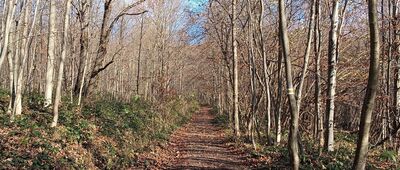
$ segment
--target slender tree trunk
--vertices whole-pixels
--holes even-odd
[[[276,145],[279,145],[281,140],[282,132],[281,118],[282,112],[282,100],[283,86],[282,88],[283,83],[282,72],[282,68],[283,56],[281,48],[280,48],[278,56],[278,91],[276,111],[275,120]]]
[[[7,20],[6,20],[8,13],[10,7],[8,6],[12,6],[8,3],[9,2],[5,0],[4,2],[3,0],[2,7],[3,5],[3,10],[1,14],[3,17],[1,19],[1,31],[0,36],[3,40],[4,38],[5,29],[7,22]],[[0,46],[3,46],[3,41],[0,41]]]
[[[9,68],[9,81],[10,99],[8,107],[7,114],[10,114],[11,116],[11,121],[15,120],[14,119],[14,114],[12,114],[13,110],[14,103],[15,99],[15,88],[14,83],[15,79],[14,74],[15,68],[13,63],[13,59],[15,56],[15,51],[14,49],[10,49],[10,51],[7,51],[7,56]],[[8,36],[9,41],[12,42],[14,41],[14,33],[9,33]],[[12,31],[16,30],[14,22],[10,28],[10,31]]]
[[[20,54],[16,56],[15,55],[14,61],[15,59],[14,72],[15,94],[15,99],[13,107],[13,114],[16,115],[21,115],[22,109],[22,84],[24,67],[27,56],[26,57],[28,49],[29,51],[29,46],[27,46],[28,32],[28,21],[30,9],[29,7],[30,7],[29,3],[25,0],[24,0],[22,5],[23,5],[21,13],[23,19],[22,24],[19,25],[21,29],[18,34],[19,38],[16,39],[22,39],[18,43],[20,47]],[[19,62],[20,56],[22,56],[22,62]]]
[[[393,22],[391,21],[392,15],[392,6],[391,1],[393,0],[387,0],[388,4],[388,13],[390,18],[388,22],[389,26],[389,30],[387,32],[383,31],[382,34],[382,41],[383,43],[382,45],[383,57],[386,51],[387,51],[386,75],[386,95],[387,95],[389,99],[387,100],[385,104],[386,109],[383,117],[382,124],[383,124],[382,131],[382,138],[386,138],[388,134],[389,136],[387,137],[391,138],[391,131],[390,114],[392,109],[391,108],[391,101],[390,99],[392,97],[391,88],[391,76],[392,62],[393,58],[392,55],[393,47],[392,49],[393,43],[392,30]],[[382,14],[382,18],[386,17],[385,16],[384,9],[384,4],[385,0],[382,0],[381,8]],[[382,21],[382,27],[384,27],[385,21]],[[386,44],[387,42],[387,50],[386,47],[385,42]],[[392,140],[390,138],[390,144]]]
[[[232,19],[231,23],[232,29],[232,45],[233,65],[233,103],[234,121],[234,125],[235,135],[237,138],[240,137],[239,115],[239,96],[238,82],[239,84],[238,77],[238,63],[237,44],[237,39],[236,41],[237,34],[237,30],[235,22],[237,18],[236,10],[237,0],[232,0]]]
[[[48,46],[47,68],[46,74],[45,95],[45,107],[49,107],[52,103],[52,99],[54,82],[54,74],[55,56],[56,30],[56,12],[55,1],[49,1],[50,8],[49,25]]]
[[[53,109],[53,115],[54,113],[53,121],[51,125],[51,127],[56,127],[58,122],[59,110],[59,105],[61,98],[62,83],[64,70],[64,65],[65,59],[67,55],[68,34],[69,32],[69,17],[71,9],[72,3],[71,5],[72,0],[67,0],[66,4],[66,8],[64,16],[64,23],[63,36],[62,51],[60,60],[60,64],[58,74],[58,79],[57,84],[55,97]]]
[[[29,23],[29,20],[31,9],[30,10],[31,5],[29,1],[26,1],[26,5],[24,13],[24,27],[22,45],[21,49],[22,61],[19,65],[14,66],[19,68],[16,72],[16,96],[14,104],[15,104],[14,109],[14,114],[16,115],[20,115],[22,111],[22,98],[23,84],[24,68],[27,62],[27,60],[29,53],[29,49],[32,45],[32,35],[36,25],[36,20],[39,7],[41,1],[37,0],[35,6],[35,10],[32,24],[30,28],[28,27]]]
[[[10,40],[9,39],[10,31],[13,21],[14,15],[18,1],[19,0],[9,0],[8,8],[8,13],[7,11],[6,19],[4,27],[3,41],[2,44],[3,46],[0,55],[0,70],[1,68],[5,58],[7,57],[8,49]]]
[[[247,40],[249,44],[248,52],[249,66],[249,70],[251,77],[250,81],[251,87],[251,114],[250,118],[249,131],[252,143],[255,150],[257,149],[256,144],[254,133],[254,132],[256,128],[256,116],[258,99],[257,98],[257,89],[256,72],[256,68],[254,56],[255,52],[254,51],[254,45],[253,36],[254,38],[253,31],[253,22],[254,20],[252,10],[251,10],[253,5],[252,4],[250,0],[247,0],[247,12],[249,16],[248,30],[247,33]]]
[[[141,62],[140,64],[141,60],[142,46],[143,33],[144,17],[142,14],[141,18],[141,22],[140,37],[138,57],[137,64],[137,70],[136,87],[136,94],[139,95],[140,79],[140,74]]]
[[[394,104],[395,112],[393,121],[394,123],[394,127],[398,127],[400,124],[400,55],[395,55],[396,57],[397,58],[392,58],[396,60],[396,65],[395,72],[396,70],[394,86],[395,84],[394,95]],[[397,7],[398,7],[398,3],[396,0],[392,0],[392,11],[390,19],[391,19],[392,25],[391,29],[393,41],[393,54],[398,54],[400,53],[400,48],[399,21],[399,15]],[[395,142],[394,143],[398,146],[393,146],[398,149],[399,154],[400,156],[400,145]]]
[[[79,5],[78,11],[77,14],[79,22],[79,26],[80,30],[79,35],[79,47],[80,47],[79,51],[79,55],[77,73],[74,89],[74,95],[79,97],[79,95],[81,91],[81,84],[84,83],[84,78],[86,75],[85,70],[89,45],[89,21],[90,17],[88,17],[88,13],[89,15],[91,11],[91,8],[92,0],[80,0],[78,5]]]
[[[326,109],[325,132],[325,138],[326,140],[324,148],[328,151],[334,151],[334,119],[335,103],[334,105],[335,97],[336,80],[337,60],[337,38],[339,18],[338,12],[339,12],[339,0],[334,0],[332,5],[331,24],[331,28],[329,34],[329,38],[328,61],[328,85],[327,96]]]
[[[270,136],[271,130],[271,99],[270,80],[268,70],[267,58],[267,54],[265,48],[264,42],[263,27],[264,4],[264,0],[259,0],[260,8],[259,7],[258,26],[259,40],[259,44],[263,61],[263,65],[264,83],[265,87],[266,105],[266,125],[266,136],[268,140],[269,144],[270,143],[271,135]]]
[[[89,63],[87,58],[89,57],[87,53],[86,55],[87,57],[85,58],[83,68],[84,66],[83,71],[83,75],[81,80],[80,81],[79,87],[78,98],[78,106],[80,106],[82,101],[82,97],[84,89],[84,85],[86,80],[86,75],[88,68],[88,64],[91,63],[91,57],[89,61]]]
[[[298,170],[300,162],[299,155],[298,133],[299,121],[299,114],[295,94],[295,90],[293,86],[292,77],[291,61],[289,44],[289,40],[287,30],[287,25],[285,9],[285,0],[279,0],[279,21],[280,37],[281,41],[280,41],[285,61],[286,75],[286,80],[290,107],[291,117],[289,133],[289,149],[291,162],[291,166],[293,170]]]
[[[321,10],[320,4],[320,0],[316,0],[316,9],[315,7],[316,13],[316,22],[314,27],[315,29],[314,43],[315,63],[315,108],[317,120],[316,124],[317,128],[317,134],[319,142],[319,147],[322,148],[324,144],[324,140],[323,129],[324,131],[323,122],[323,115],[321,112],[321,71],[320,67],[321,49],[321,38],[320,17],[320,8]]]
[[[315,12],[316,0],[312,0],[311,4],[310,15],[310,19],[308,29],[307,44],[304,56],[304,62],[301,77],[300,82],[298,87],[297,96],[297,110],[300,112],[301,103],[302,99],[302,92],[304,84],[304,83],[307,73],[309,61],[309,57],[311,52],[311,45],[314,33],[313,34],[315,22]]]
[[[377,0],[368,0],[368,12],[370,35],[370,60],[369,75],[367,89],[361,113],[360,125],[359,130],[358,140],[355,159],[354,158],[353,170],[361,170],[365,169],[366,161],[368,152],[369,142],[369,135],[370,130],[372,113],[374,110],[376,94],[377,93],[379,76],[379,52],[380,48],[379,39],[379,34],[377,10]]]

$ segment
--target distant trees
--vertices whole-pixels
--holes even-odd
[[[210,0],[201,7],[188,6],[186,1],[174,0],[145,0],[129,1],[106,0],[102,1],[86,0],[53,1],[31,0],[5,0],[0,7],[1,16],[0,45],[0,87],[8,90],[7,106],[1,105],[12,118],[23,113],[33,99],[27,97],[37,95],[47,111],[51,110],[55,113],[52,126],[56,126],[60,109],[68,102],[83,105],[92,98],[108,96],[129,101],[134,95],[155,103],[166,100],[173,95],[195,96],[205,102],[216,104],[219,114],[226,114],[235,137],[251,142],[256,150],[258,144],[273,145],[288,144],[293,169],[300,168],[302,153],[313,153],[303,143],[311,140],[316,152],[325,151],[329,156],[339,146],[335,144],[335,133],[360,131],[360,142],[355,167],[364,167],[367,143],[373,148],[382,146],[389,150],[399,150],[400,108],[399,33],[398,2],[393,0],[368,1],[370,25],[366,24],[365,10],[368,4],[360,0],[353,1],[341,0],[326,1],[320,0],[286,2],[282,0],[277,1],[255,0]],[[382,68],[378,80],[376,67]],[[367,72],[370,73],[366,89]],[[379,17],[373,12],[379,9]],[[371,30],[369,40],[366,33]],[[363,108],[361,102],[365,95]],[[373,98],[377,98],[375,107]],[[371,47],[371,54],[366,54]]]
[[[288,136],[292,168],[299,168],[300,161],[296,161],[306,151],[302,139],[312,136],[319,152],[323,151],[329,154],[338,147],[335,143],[335,133],[343,133],[343,131],[357,131],[358,122],[363,121],[364,117],[360,119],[359,112],[366,113],[360,105],[364,94],[368,61],[365,51],[369,50],[365,44],[370,41],[365,34],[367,26],[363,21],[367,18],[363,7],[367,4],[362,1],[323,1],[319,0],[307,1],[298,1],[287,4],[283,1],[269,2],[258,0],[237,1],[235,7],[232,2],[213,0],[208,3],[205,27],[207,31],[206,43],[212,50],[209,69],[213,71],[207,75],[213,90],[207,90],[204,86],[204,95],[218,101],[219,112],[229,114],[232,131],[239,129],[246,141],[258,142],[262,144],[279,144],[286,128],[290,132]],[[387,64],[378,63],[379,67],[386,68],[386,71],[378,74],[386,75],[385,79],[376,82],[386,88],[378,88],[376,97],[384,100],[377,100],[377,108],[370,110],[377,112],[383,108],[388,108],[378,114],[372,114],[370,144],[375,147],[382,145],[386,141],[392,141],[391,148],[395,147],[395,142],[389,139],[397,134],[399,129],[395,122],[399,119],[396,109],[397,97],[397,72],[393,64],[397,40],[394,31],[398,30],[396,14],[398,10],[398,4],[390,0],[384,0],[376,6],[384,12],[376,20],[383,23],[379,29],[384,32],[382,41],[387,43],[379,50]],[[238,87],[239,91],[237,96],[235,90],[235,65],[240,73]],[[235,120],[235,96],[238,97],[239,123],[239,128]],[[213,81],[215,76],[221,77],[223,81]],[[219,96],[214,96],[215,88],[220,90]],[[237,52],[231,42],[237,42]],[[282,86],[285,82],[287,86],[287,93]],[[235,52],[239,59],[235,64]],[[235,24],[230,23],[235,18]],[[236,13],[230,11],[235,8]],[[378,122],[387,122],[382,125]],[[236,29],[236,34],[231,33]],[[274,138],[273,143],[270,136]]]
[[[44,94],[42,106],[46,106],[46,110],[52,110],[54,114],[54,119],[51,126],[57,126],[59,110],[66,102],[65,98],[68,97],[70,102],[81,104],[81,99],[93,97],[98,93],[104,95],[111,94],[115,97],[131,100],[131,96],[136,93],[147,99],[162,100],[166,97],[175,93],[174,89],[181,89],[179,93],[184,93],[183,88],[189,84],[190,79],[183,81],[186,75],[191,74],[189,66],[183,58],[188,54],[182,51],[186,35],[182,33],[186,27],[176,27],[177,23],[176,16],[183,11],[184,3],[146,0],[133,1],[130,5],[120,1],[111,0],[100,3],[90,0],[48,1],[6,0],[1,8],[2,17],[1,30],[1,50],[0,61],[8,61],[7,67],[0,67],[0,87],[9,89],[10,97],[7,111],[12,118],[23,113],[31,99],[32,94]],[[144,15],[149,10],[162,12],[155,12],[153,16]],[[132,74],[142,79],[131,80]],[[173,77],[181,72],[179,81]],[[119,41],[114,37],[121,37],[126,41]],[[141,51],[139,57],[132,51]],[[163,86],[157,86],[162,79]],[[57,13],[62,13],[64,17],[60,17]],[[176,62],[172,60],[182,60],[182,62]],[[57,88],[52,88],[55,82]],[[119,36],[115,36],[117,29]],[[182,68],[185,63],[187,69]],[[140,85],[144,88],[136,89]],[[131,17],[141,15],[143,17]],[[173,34],[175,38],[171,38]]]

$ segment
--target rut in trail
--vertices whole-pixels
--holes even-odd
[[[163,160],[160,168],[165,169],[249,169],[249,164],[246,160],[248,155],[243,152],[228,144],[222,129],[213,125],[211,122],[214,116],[209,113],[210,108],[202,108],[199,113],[194,114],[191,121],[183,127],[179,129],[171,136],[169,144],[164,148],[170,152]]]

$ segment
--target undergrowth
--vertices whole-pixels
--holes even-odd
[[[168,139],[171,132],[186,122],[199,107],[195,99],[185,99],[175,98],[156,105],[135,96],[128,104],[109,97],[99,98],[82,108],[65,100],[60,110],[59,126],[55,128],[49,128],[52,120],[52,115],[41,108],[42,96],[34,93],[27,98],[22,116],[18,117],[11,123],[8,115],[0,111],[0,169],[116,169],[122,169],[135,165],[138,153],[151,150],[151,146]],[[0,100],[5,102],[7,93],[0,91]]]
[[[279,145],[273,143],[275,135],[273,131],[271,134],[271,142],[265,141],[266,137],[264,132],[256,133],[257,139],[257,150],[254,149],[248,134],[244,133],[239,141],[236,138],[232,129],[228,127],[229,121],[228,113],[218,114],[218,108],[214,106],[210,111],[215,117],[212,122],[216,125],[224,127],[227,140],[232,142],[236,141],[235,145],[248,153],[249,153],[251,161],[254,162],[252,166],[253,169],[290,169],[290,160],[288,146],[287,148],[288,131],[282,131],[282,139]],[[327,153],[321,150],[318,145],[317,140],[305,132],[301,136],[300,161],[301,159],[300,169],[325,169],[334,170],[351,169],[352,167],[357,141],[357,134],[344,131],[339,131],[335,133],[335,152]],[[400,169],[400,161],[395,151],[381,148],[383,147],[379,147],[369,151],[367,165],[367,169]]]
[[[215,115],[215,116],[211,123],[213,123],[215,125],[223,127],[228,128],[229,124],[229,117],[227,113],[222,114],[220,113],[219,112],[217,107],[215,106],[213,106],[210,111],[210,113]]]
[[[303,148],[301,156],[301,169],[327,169],[332,170],[351,169],[352,167],[355,151],[357,139],[356,134],[352,134],[347,132],[336,132],[336,138],[335,151],[329,153],[321,152],[313,139],[302,139],[302,148]],[[259,158],[261,162],[258,168],[275,169],[285,169],[290,168],[290,164],[289,151],[286,145],[287,141],[283,141],[280,145],[262,145],[260,149],[257,152],[258,155],[263,155]],[[392,151],[381,148],[375,148],[377,149],[370,150],[367,163],[367,169],[399,169],[400,167],[399,163],[396,157],[396,153]],[[252,146],[247,145],[249,149]]]

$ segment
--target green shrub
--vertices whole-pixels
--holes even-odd
[[[45,97],[41,94],[36,92],[32,92],[34,93],[29,94],[27,98],[27,104],[30,109],[34,110],[43,111],[44,108],[43,108],[45,100]]]
[[[211,109],[210,112],[211,114],[216,115],[220,112],[219,111],[218,107],[214,105]]]
[[[7,106],[9,102],[9,92],[6,90],[0,88],[0,113],[3,112],[5,112],[7,108]]]
[[[217,114],[213,120],[212,121],[213,124],[223,126],[227,126],[229,122],[229,117],[225,114]]]
[[[54,166],[55,162],[51,156],[46,152],[42,152],[38,154],[37,154],[33,160],[32,169],[36,169],[40,170],[44,169],[48,170],[49,169],[54,169],[53,164]]]
[[[390,150],[386,150],[382,152],[379,156],[380,160],[385,161],[397,162],[397,153],[394,151]]]

